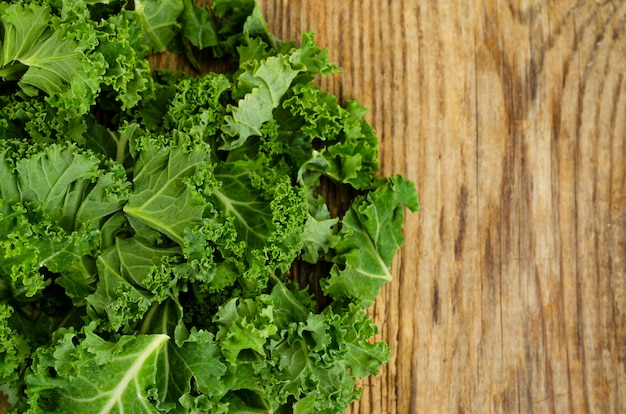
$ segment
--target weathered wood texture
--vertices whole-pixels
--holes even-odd
[[[376,378],[365,381],[362,399],[349,410],[353,413],[608,413],[626,413],[626,1],[376,0],[260,0],[272,30],[285,39],[298,39],[302,31],[311,30],[344,72],[321,81],[322,85],[345,100],[355,98],[370,109],[368,116],[382,142],[382,173],[401,173],[416,181],[422,206],[421,212],[406,219],[406,244],[395,262],[395,280],[386,287],[371,311],[393,349],[393,360]]]

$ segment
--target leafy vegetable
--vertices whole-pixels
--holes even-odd
[[[391,262],[396,251],[404,242],[401,227],[404,220],[403,204],[417,210],[417,202],[411,186],[401,177],[396,176],[364,197],[360,196],[355,199],[351,208],[342,219],[343,226],[340,232],[330,238],[330,246],[335,250],[334,265],[329,279],[324,280],[323,288],[328,295],[336,299],[346,296],[368,307],[373,303],[382,285],[391,280]]]
[[[344,105],[314,84],[316,78],[338,70],[308,32],[299,43],[281,41],[271,34],[255,0],[215,0],[206,8],[189,0],[145,1],[54,0],[20,0],[0,3],[0,391],[10,413],[112,413],[116,412],[169,413],[340,413],[360,395],[356,379],[376,374],[392,352],[384,341],[371,341],[378,329],[365,311],[392,276],[391,261],[404,241],[402,232],[405,210],[418,211],[414,185],[401,176],[381,177],[378,171],[378,140],[356,100]],[[178,73],[152,68],[147,56],[167,50],[183,53],[197,72],[214,58],[228,58],[233,66],[224,72]],[[346,211],[328,204],[321,186],[354,195]],[[294,272],[307,266],[318,273],[311,285],[296,284]]]
[[[0,58],[0,76],[8,80],[17,80],[21,89],[26,95],[35,96],[40,91],[46,92],[50,99],[63,105],[66,110],[74,109],[73,114],[84,114],[92,103],[99,88],[98,81],[105,67],[105,62],[91,53],[97,44],[96,32],[87,28],[91,25],[80,19],[65,21],[59,17],[53,15],[49,6],[17,2],[10,5],[3,3],[1,20],[4,33]]]
[[[40,411],[93,413],[124,412],[158,413],[153,404],[153,394],[151,385],[155,383],[157,372],[155,361],[169,337],[161,334],[134,336],[122,336],[114,343],[103,340],[86,327],[80,338],[72,330],[60,329],[53,336],[53,346],[46,348],[39,348],[34,356],[32,371],[27,380],[30,407],[39,407]]]

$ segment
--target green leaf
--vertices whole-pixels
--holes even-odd
[[[16,94],[7,99],[5,104],[0,101],[0,119],[4,118],[10,123],[8,129],[0,133],[10,139],[27,139],[32,143],[48,145],[59,140],[72,141],[81,144],[86,140],[84,135],[94,120],[90,114],[76,113],[76,109],[72,104],[69,108],[55,106],[51,99],[43,96],[30,97],[25,100],[21,98]]]
[[[85,256],[91,254],[96,250],[98,233],[94,231],[88,231],[83,227],[76,231],[68,233],[37,208],[30,204],[26,206],[20,203],[10,203],[0,198],[0,282],[7,283],[11,288],[11,295],[15,298],[21,300],[38,296],[49,283],[50,279],[45,277],[42,271],[46,269],[52,272],[60,273],[68,270]]]
[[[337,98],[322,91],[319,87],[309,84],[296,84],[293,89],[293,96],[285,99],[277,116],[282,132],[292,139],[289,155],[300,166],[299,181],[318,184],[316,175],[324,175],[337,182],[348,184],[357,189],[372,189],[378,170],[378,139],[370,125],[363,118],[365,111],[356,101],[349,101],[345,108],[339,105]]]
[[[126,18],[133,23],[133,29],[138,35],[138,41],[134,46],[140,56],[157,52],[164,52],[168,46],[180,30],[180,24],[178,19],[184,8],[183,0],[134,0],[134,10],[130,11],[126,11]]]
[[[303,322],[307,320],[314,307],[314,303],[312,298],[306,292],[298,290],[293,284],[276,279],[274,279],[276,283],[269,296],[269,300],[273,306],[273,318],[277,326],[282,329],[288,329],[291,324]]]
[[[14,170],[14,163],[10,156],[10,148],[0,148],[0,199],[8,201],[16,201],[20,200],[20,196],[17,177]]]
[[[302,260],[313,264],[318,262],[320,256],[324,257],[329,252],[330,246],[330,237],[336,233],[336,226],[339,220],[338,218],[331,218],[328,208],[321,196],[315,197],[309,196],[309,213],[303,233],[304,239],[302,256]]]
[[[201,393],[211,395],[220,395],[224,393],[223,385],[220,381],[221,376],[225,373],[226,367],[220,360],[220,350],[214,339],[214,335],[208,332],[194,330],[189,334],[182,322],[182,306],[173,300],[168,300],[152,307],[142,322],[141,333],[146,334],[164,334],[176,339],[167,343],[157,361],[158,367],[157,388],[162,407],[176,407],[181,408],[179,398],[184,395]]]
[[[227,361],[234,365],[252,359],[263,359],[265,355],[265,346],[269,337],[277,333],[277,328],[274,324],[271,309],[264,306],[257,301],[250,299],[239,301],[238,298],[234,298],[217,311],[215,320],[219,327],[217,335],[222,353]]]
[[[256,0],[215,0],[213,3],[213,8],[215,15],[221,19],[220,34],[229,34],[240,33],[242,30],[242,26],[251,14],[256,4]]]
[[[202,199],[196,197],[193,190],[194,177],[201,177],[210,173],[210,154],[207,147],[200,145],[194,146],[189,149],[182,146],[162,145],[155,140],[148,140],[141,149],[139,157],[136,161],[133,180],[133,191],[130,195],[127,203],[123,210],[128,215],[131,222],[137,221],[164,234],[181,246],[185,243],[185,230],[201,224],[204,210],[206,206]]]
[[[260,62],[251,62],[249,69],[240,74],[234,93],[235,98],[239,98],[237,106],[229,106],[230,114],[224,118],[225,123],[222,129],[232,139],[227,139],[220,149],[231,150],[242,146],[249,137],[254,135],[258,136],[262,135],[261,127],[272,118],[272,112],[279,105],[282,98],[291,85],[292,81],[303,68],[296,60],[292,58],[296,56],[295,51],[293,55],[279,56],[272,56]]]
[[[18,177],[22,201],[29,201],[38,205],[52,217],[60,221],[68,230],[76,227],[75,220],[84,193],[91,184],[92,180],[98,176],[100,162],[98,158],[82,153],[75,145],[65,148],[55,145],[34,156],[20,161],[17,165],[16,170]],[[115,205],[115,211],[120,207]]]
[[[279,386],[273,390],[274,394],[286,393],[295,397],[297,402],[306,398],[306,402],[295,403],[292,408],[307,412],[344,412],[348,406],[359,394],[354,377],[376,374],[380,366],[389,360],[389,349],[384,342],[370,343],[371,336],[377,332],[377,328],[361,307],[351,305],[336,312],[331,308],[327,308],[320,314],[309,313],[305,320],[297,322],[296,329],[292,328],[281,332],[282,340],[276,341],[269,347],[271,359],[277,370],[271,373],[277,377]]]
[[[418,208],[417,196],[413,184],[400,176],[394,176],[368,195],[356,198],[351,207],[342,220],[340,233],[331,239],[331,247],[336,252],[330,278],[322,281],[322,286],[324,293],[336,299],[348,298],[365,306],[371,305],[377,296],[382,285],[392,279],[391,263],[395,253],[403,244],[402,226],[404,221],[404,206],[415,212]]]
[[[153,400],[157,374],[155,363],[168,339],[167,335],[134,335],[122,336],[115,342],[107,342],[86,328],[84,335],[78,335],[70,331],[61,330],[55,335],[56,339],[51,347],[38,349],[34,360],[32,373],[27,376],[29,403],[32,411],[43,412],[89,414],[93,413],[126,412],[157,413]]]
[[[267,166],[266,160],[260,158],[255,160],[224,162],[215,166],[215,177],[220,186],[213,189],[214,206],[219,213],[217,218],[224,231],[235,236],[235,240],[215,240],[218,249],[224,258],[232,258],[241,273],[240,281],[253,290],[263,286],[267,276],[279,270],[285,273],[297,256],[302,246],[302,231],[306,218],[306,198],[301,189],[293,186],[290,177],[284,173],[285,169],[278,166],[272,168]]]
[[[134,27],[129,27],[129,21],[120,21],[114,17],[102,22],[99,34],[99,42],[96,50],[107,61],[107,68],[102,81],[104,92],[100,95],[101,101],[101,106],[112,105],[105,97],[121,104],[121,109],[126,110],[138,106],[140,102],[153,98],[155,86],[151,73],[152,68],[147,60],[142,58],[143,51],[136,50],[136,43],[144,39],[144,33],[139,33],[136,39],[131,33]]]
[[[0,77],[18,80],[20,87],[28,96],[34,96],[41,90],[50,96],[56,107],[68,108],[67,118],[86,113],[94,102],[100,86],[100,79],[104,72],[106,64],[102,58],[91,52],[97,43],[95,39],[95,31],[91,25],[79,19],[68,24],[64,23],[60,24],[46,4],[42,5],[35,3],[25,4],[18,2],[0,9],[0,21],[4,29],[4,39],[0,53]],[[78,33],[80,38],[76,39]]]
[[[0,191],[7,200],[32,203],[60,224],[69,233],[83,224],[97,229],[108,216],[120,210],[127,197],[128,185],[125,179],[126,175],[120,165],[104,163],[93,154],[80,148],[73,144],[61,145],[53,144],[38,152],[26,150],[33,153],[21,158],[18,152],[7,150],[0,152],[0,172],[2,179],[0,183]],[[9,153],[18,159],[14,160],[8,159]],[[25,142],[19,146],[29,146]]]
[[[184,0],[184,9],[181,17],[182,21],[183,34],[188,41],[196,47],[200,49],[217,46],[218,42],[217,30],[209,9],[197,6],[194,0]]]
[[[221,101],[222,96],[230,86],[230,82],[225,75],[214,73],[209,74],[195,78],[185,78],[176,83],[176,92],[172,98],[166,113],[163,118],[164,128],[169,130],[176,129],[188,134],[195,140],[212,143],[223,121],[225,109]]]
[[[0,381],[5,384],[20,380],[20,375],[24,370],[26,366],[26,362],[30,355],[31,351],[26,339],[18,332],[11,327],[10,320],[15,310],[11,306],[0,303]]]
[[[141,319],[154,302],[158,303],[170,297],[176,297],[178,293],[177,287],[178,281],[168,263],[167,258],[180,256],[180,249],[176,247],[161,247],[155,246],[137,236],[129,239],[117,239],[114,246],[101,254],[97,260],[99,278],[96,291],[85,299],[89,306],[88,310],[94,319],[102,318],[108,321],[108,325],[111,330],[115,331],[122,327],[128,328],[135,322]]]
[[[245,241],[249,249],[258,249],[264,247],[273,229],[272,214],[270,203],[256,187],[251,180],[251,175],[257,166],[250,162],[236,162],[234,163],[220,163],[216,169],[216,178],[221,182],[222,186],[214,191],[216,203],[220,210],[233,217],[240,239]]]
[[[220,349],[214,338],[214,334],[204,331],[193,331],[185,342],[180,346],[172,346],[168,352],[170,377],[167,383],[169,387],[168,399],[176,400],[181,396],[188,394],[204,394],[208,396],[222,396],[226,390],[221,379],[226,371],[226,365],[222,362]]]

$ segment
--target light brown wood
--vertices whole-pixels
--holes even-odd
[[[386,286],[371,312],[394,351],[393,359],[376,378],[365,380],[362,400],[351,407],[350,413],[626,413],[626,79],[626,2],[622,1],[376,0],[260,0],[271,28],[283,39],[298,39],[301,32],[310,29],[344,71],[320,82],[343,100],[357,99],[371,110],[367,117],[381,137],[383,174],[401,173],[416,181],[423,209],[406,220],[406,244],[395,262],[395,280]]]
[[[626,405],[626,1],[530,0],[259,0],[271,29],[283,39],[298,39],[303,31],[311,30],[344,72],[320,80],[320,84],[343,100],[356,99],[371,110],[367,117],[381,138],[382,174],[401,173],[414,180],[420,193],[421,211],[406,218],[406,244],[394,261],[394,277],[370,311],[393,350],[392,360],[377,376],[363,381],[363,397],[348,410],[351,414],[468,413],[625,413]]]

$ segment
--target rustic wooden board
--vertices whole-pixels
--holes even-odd
[[[344,72],[319,81],[343,100],[356,99],[371,110],[367,117],[381,137],[382,174],[402,173],[416,182],[423,210],[406,218],[406,244],[394,263],[394,277],[370,311],[393,350],[393,360],[376,377],[365,380],[362,399],[349,409],[352,414],[431,413],[626,413],[626,1],[384,0],[259,0],[270,26],[282,39],[298,39],[303,31],[311,30]],[[157,60],[164,66],[178,66],[166,54]]]
[[[383,174],[401,173],[416,181],[422,206],[421,212],[406,219],[407,243],[395,261],[395,278],[370,310],[393,349],[393,361],[375,378],[365,381],[362,399],[351,408],[351,413],[549,413],[626,412],[626,79],[626,1],[376,0],[260,0],[272,30],[284,39],[298,39],[301,32],[310,29],[344,71],[320,82],[343,100],[356,98],[371,110],[367,117],[381,137]]]

